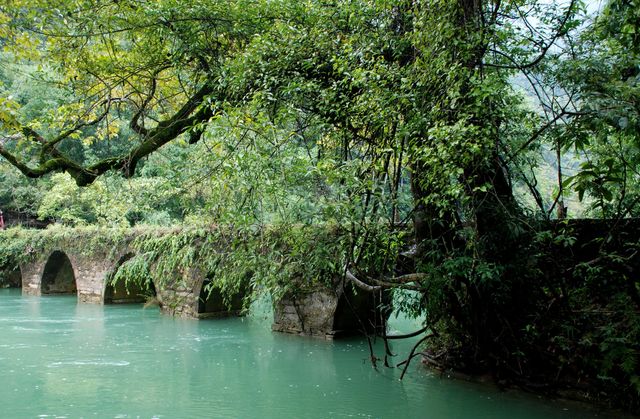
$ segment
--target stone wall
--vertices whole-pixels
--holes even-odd
[[[46,260],[43,261],[41,257],[28,263],[24,263],[20,265],[20,270],[22,274],[22,293],[25,295],[41,295],[41,290],[40,285]]]

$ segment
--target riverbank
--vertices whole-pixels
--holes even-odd
[[[592,397],[587,390],[567,387],[563,389],[557,388],[521,385],[505,380],[496,380],[490,373],[480,374],[471,374],[452,368],[447,368],[439,363],[435,363],[431,357],[425,354],[421,358],[421,366],[441,379],[468,383],[486,388],[490,390],[507,394],[522,394],[549,403],[557,403],[570,410],[576,409],[591,413],[595,417],[629,419],[639,417],[634,414],[612,406],[605,400]]]

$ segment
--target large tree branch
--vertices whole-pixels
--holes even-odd
[[[38,178],[43,176],[48,173],[56,171],[65,170],[69,172],[72,176],[75,174],[77,175],[84,170],[80,166],[65,158],[53,158],[48,160],[37,167],[33,168],[22,162],[14,155],[5,148],[4,146],[0,145],[0,155],[19,170],[26,176],[32,178]]]
[[[379,291],[384,287],[380,286],[374,286],[367,284],[356,277],[347,269],[345,271],[345,275],[346,279],[347,279],[359,288],[364,290],[368,292],[374,292]]]
[[[66,135],[64,138],[79,129],[77,125],[73,131],[66,131],[48,143],[39,133],[28,127],[22,128],[22,134],[26,137],[41,145],[51,155],[51,159],[42,159],[37,167],[31,167],[17,157],[3,146],[0,146],[0,155],[17,168],[28,177],[37,178],[56,171],[66,171],[71,175],[79,186],[85,186],[90,184],[100,175],[109,170],[121,170],[125,176],[129,177],[134,174],[137,163],[143,158],[174,139],[199,122],[205,122],[213,116],[214,110],[209,106],[202,106],[204,99],[213,92],[212,86],[205,84],[170,118],[159,122],[157,126],[144,132],[143,141],[137,146],[124,155],[112,158],[105,159],[87,167],[81,166],[53,147],[60,137]],[[93,123],[98,123],[101,114]],[[85,123],[81,127],[89,124]]]
[[[371,285],[359,279],[345,266],[345,278],[354,284],[355,286],[368,292],[375,292],[384,289],[401,288],[419,291],[424,291],[424,288],[417,285],[409,285],[409,283],[422,281],[428,277],[428,275],[423,273],[416,273],[408,274],[397,277],[386,279],[388,280],[370,279],[377,285]]]

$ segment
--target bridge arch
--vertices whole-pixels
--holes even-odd
[[[384,305],[389,303],[389,296],[385,294],[362,292],[356,292],[350,284],[343,287],[342,292],[337,293],[337,302],[333,316],[332,335],[336,337],[367,333],[381,332],[390,313]]]
[[[226,316],[239,314],[242,310],[244,293],[240,292],[232,296],[228,304],[225,303],[220,288],[215,286],[215,282],[212,278],[213,274],[209,274],[200,281],[196,290],[199,290],[196,305],[197,318],[206,318]]]
[[[122,256],[114,266],[113,270],[105,276],[105,286],[103,294],[103,300],[104,304],[126,304],[143,303],[147,301],[148,297],[154,297],[157,295],[155,286],[152,280],[149,280],[147,284],[140,284],[135,281],[126,282],[128,281],[119,280],[114,284],[112,280],[122,265],[131,260],[135,257],[135,253],[129,252]]]
[[[57,250],[52,252],[48,258],[43,270],[41,281],[41,294],[77,294],[77,284],[76,277],[73,265],[70,259],[64,251]]]
[[[22,275],[20,267],[17,265],[12,267],[7,265],[5,268],[0,268],[0,288],[22,288]]]

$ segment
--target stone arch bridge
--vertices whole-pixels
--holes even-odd
[[[184,272],[174,272],[174,279],[159,281],[151,277],[145,290],[139,286],[117,282],[113,285],[111,279],[123,263],[135,256],[135,250],[126,243],[113,254],[114,249],[79,249],[72,237],[58,240],[45,251],[26,250],[32,254],[27,262],[22,262],[14,274],[16,285],[21,286],[23,295],[45,295],[76,294],[79,303],[105,304],[140,303],[153,296],[164,314],[196,319],[212,318],[240,314],[244,293],[239,293],[225,304],[220,291],[216,288],[215,279],[194,268]],[[364,328],[371,330],[378,321],[380,314],[374,295],[363,293],[354,293],[350,286],[345,288],[338,280],[333,287],[318,286],[312,290],[301,294],[287,295],[273,303],[274,320],[272,326],[273,331],[330,338],[361,333]]]

